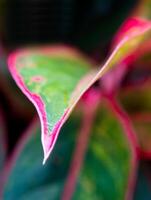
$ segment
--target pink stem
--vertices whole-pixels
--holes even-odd
[[[113,98],[115,97],[108,98],[108,99],[110,103],[112,108],[117,116],[125,131],[125,133],[127,137],[131,150],[132,154],[131,165],[131,171],[130,171],[128,183],[126,195],[125,199],[127,200],[131,200],[133,195],[134,187],[135,189],[136,180],[136,176],[138,165],[138,160],[140,155],[139,154],[139,147],[137,140],[136,135],[134,131],[131,123],[127,115],[122,108],[121,108],[116,99]]]
[[[88,99],[88,100],[84,106],[83,120],[82,123],[78,136],[76,143],[75,152],[74,150],[73,156],[69,170],[69,174],[68,174],[66,182],[64,188],[62,196],[62,200],[70,200],[72,197],[74,193],[76,186],[77,180],[79,176],[81,169],[83,165],[84,159],[87,149],[89,142],[89,140],[93,123],[95,117],[96,109],[98,104],[97,102],[99,101],[92,102],[93,100]]]

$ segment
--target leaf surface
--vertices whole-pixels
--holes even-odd
[[[72,160],[72,155],[73,155],[80,126],[79,114],[76,116],[72,116],[61,131],[61,133],[51,157],[43,167],[41,164],[41,159],[42,149],[39,148],[40,142],[40,126],[34,126],[30,128],[20,142],[10,164],[10,168],[7,172],[8,176],[6,180],[3,195],[4,199],[9,200],[23,200],[27,199],[32,200],[35,198],[38,200],[45,199],[57,200],[63,198],[63,190],[69,171],[69,167]],[[96,120],[91,132],[91,136],[87,152],[85,156],[84,163],[79,176],[77,186],[72,198],[75,200],[83,200],[88,199],[101,200],[99,199],[108,200],[112,199],[119,200],[123,199],[127,195],[127,191],[130,187],[132,191],[132,186],[130,185],[129,178],[132,174],[133,167],[132,166],[133,158],[130,146],[121,123],[117,120],[114,112],[104,104],[97,112]]]
[[[8,166],[5,170],[6,177],[5,178],[5,183],[3,193],[3,199],[10,200],[22,200],[27,199],[32,200],[35,198],[39,200],[43,199],[48,200],[56,200],[60,199],[61,194],[66,175],[67,175],[70,161],[75,143],[76,132],[79,126],[79,121],[75,116],[74,119],[71,115],[71,117],[62,130],[58,141],[55,147],[55,151],[52,152],[52,155],[48,161],[44,166],[41,165],[42,159],[42,150],[43,149],[39,148],[40,142],[40,125],[38,121],[33,122],[21,139],[14,152],[10,160],[8,160]]]
[[[135,169],[132,167],[134,159],[132,155],[131,148],[124,130],[122,125],[108,103],[103,103],[97,113],[96,120],[93,127],[89,145],[85,159],[85,161],[79,177],[73,200],[78,200],[90,199],[99,200],[111,200],[132,199],[132,194],[129,190],[133,191],[133,186],[131,185],[129,180],[130,176],[134,176],[133,178],[135,179],[135,175],[131,172]]]
[[[130,68],[131,70],[131,65],[139,59],[139,63],[140,61],[140,57],[143,57],[143,55],[149,53],[151,48],[151,41],[150,37],[146,36],[144,36],[144,41],[141,45],[141,47],[140,49],[138,45],[138,48],[134,49],[129,46],[128,45],[129,53],[129,54],[121,60],[120,61],[115,68],[108,73],[102,78],[102,83],[104,91],[110,93],[116,92],[116,91],[119,87],[125,75]],[[138,33],[145,28],[146,24],[144,20],[138,18],[133,17],[126,19],[119,29],[114,38],[113,39],[111,47],[113,50],[117,45],[123,38],[135,33],[136,32]],[[135,41],[131,42],[133,43],[134,42],[135,44]]]

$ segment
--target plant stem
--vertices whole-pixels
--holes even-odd
[[[129,173],[129,178],[128,182],[126,195],[125,200],[129,200],[133,199],[133,193],[135,188],[136,182],[137,171],[138,167],[139,153],[139,147],[138,142],[136,136],[136,134],[134,130],[130,120],[128,116],[117,101],[116,98],[112,97],[108,99],[112,108],[115,112],[116,114],[118,119],[122,126],[125,131],[124,131],[129,143],[132,155],[131,162],[131,169]]]
[[[83,165],[85,154],[86,154],[89,142],[91,131],[93,124],[93,123],[95,116],[96,110],[98,103],[95,102],[94,105],[91,101],[91,105],[87,101],[87,104],[85,105],[82,122],[81,126],[76,143],[75,152],[74,150],[73,156],[69,170],[69,174],[68,174],[66,182],[64,188],[62,196],[62,200],[70,200],[72,197],[74,193],[76,186],[77,180],[79,176],[81,169]]]

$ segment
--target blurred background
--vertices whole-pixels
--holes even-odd
[[[1,40],[9,47],[13,47],[30,44],[45,43],[65,43],[76,46],[80,48],[86,52],[90,53],[94,52],[103,47],[109,44],[110,41],[116,30],[126,17],[131,12],[138,1],[134,0],[126,0],[121,2],[121,0],[87,0],[86,2],[78,0],[10,0],[1,0],[0,12],[1,22]]]

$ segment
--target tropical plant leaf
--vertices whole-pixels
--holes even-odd
[[[149,36],[141,45],[141,49],[136,48],[136,49],[132,51],[129,55],[120,61],[115,68],[108,73],[102,78],[102,83],[104,91],[110,93],[116,92],[119,86],[120,86],[123,79],[128,70],[130,70],[132,64],[136,63],[136,62],[138,59],[140,63],[140,58],[143,58],[146,54],[150,53],[151,45],[151,41]],[[125,21],[121,26],[113,39],[112,46],[111,44],[112,49],[114,49],[118,43],[122,40],[122,38],[127,36],[127,34],[129,35],[136,31],[137,32],[141,31],[144,27],[145,26],[144,21],[139,19],[135,18],[132,17],[125,20]]]
[[[130,31],[126,32],[117,44],[113,51],[101,69],[90,71],[90,64],[77,53],[69,48],[61,47],[30,48],[18,51],[10,55],[8,63],[10,71],[17,84],[25,95],[30,99],[37,109],[41,121],[42,133],[42,143],[44,151],[44,164],[53,148],[60,130],[62,126],[69,116],[71,112],[80,98],[87,89],[106,72],[133,52],[146,38],[151,27],[150,22],[139,19],[134,19],[142,24],[140,29],[134,22],[134,28],[130,27]]]
[[[130,182],[130,176],[135,175],[132,172],[134,168],[132,167],[134,159],[130,146],[121,123],[116,118],[115,113],[110,110],[110,107],[107,108],[106,104],[103,104],[98,111],[95,123],[91,131],[91,136],[84,162],[81,172],[79,176],[77,186],[72,198],[75,200],[96,199],[111,200],[109,199],[122,200],[127,194],[129,189],[132,190],[133,188]],[[35,198],[38,200],[43,199],[54,200],[63,199],[63,190],[69,171],[70,162],[72,161],[72,155],[73,155],[77,137],[80,126],[80,120],[79,115],[71,117],[62,130],[59,139],[56,144],[55,149],[52,153],[52,155],[44,167],[41,164],[41,157],[42,151],[39,147],[40,143],[40,127],[35,125],[29,129],[20,142],[10,163],[10,169],[6,171],[7,177],[5,184],[3,195],[3,198],[7,200],[23,200],[27,199],[31,200]]]
[[[89,145],[85,159],[84,165],[81,171],[78,181],[75,194],[73,199],[77,199],[82,200],[86,199],[103,200],[108,200],[112,199],[118,200],[125,199],[125,197],[130,200],[132,197],[132,193],[127,190],[133,190],[133,186],[128,182],[130,181],[129,177],[134,169],[132,166],[134,161],[131,150],[130,145],[125,134],[125,131],[122,126],[123,124],[118,120],[117,116],[109,105],[105,103],[98,111],[92,132]],[[135,180],[135,176],[133,173],[134,178]]]
[[[3,193],[3,199],[8,200],[20,200],[27,199],[32,200],[35,198],[40,200],[44,198],[46,200],[55,200],[59,199],[62,191],[65,178],[68,172],[68,169],[73,150],[75,143],[76,133],[80,124],[80,117],[71,116],[70,120],[66,124],[62,130],[61,134],[50,159],[48,161],[44,166],[41,165],[42,159],[42,150],[43,149],[39,148],[40,142],[40,125],[38,121],[34,121],[27,131],[23,136],[20,141],[12,157],[8,162],[8,166],[5,170],[5,181]]]

